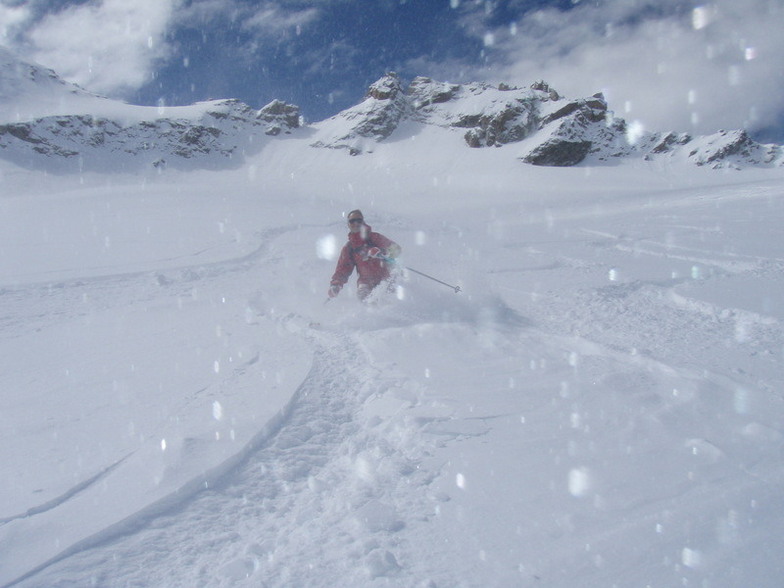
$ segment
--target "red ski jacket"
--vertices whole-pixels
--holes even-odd
[[[388,264],[382,259],[368,257],[368,250],[373,247],[380,248],[384,257],[394,258],[398,256],[401,250],[399,245],[379,233],[373,232],[370,226],[364,225],[361,231],[355,233],[349,232],[348,241],[342,249],[335,272],[331,280],[331,285],[340,287],[344,287],[355,267],[358,274],[358,285],[365,285],[371,289],[390,276]]]

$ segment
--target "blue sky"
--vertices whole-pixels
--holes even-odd
[[[360,101],[369,84],[391,69],[408,79],[420,74],[451,82],[483,81],[524,86],[542,78],[567,97],[585,97],[602,90],[616,114],[652,130],[674,130],[705,134],[723,128],[747,128],[762,139],[784,141],[784,2],[771,0],[461,0],[0,0],[0,43],[95,92],[141,104],[187,104],[203,99],[238,98],[257,108],[276,97],[298,105],[308,120],[320,120]]]

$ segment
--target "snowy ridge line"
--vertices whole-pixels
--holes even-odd
[[[28,518],[45,512],[54,509],[85,490],[106,476],[132,456],[136,452],[132,452],[91,477],[76,485],[59,496],[40,505],[29,509],[24,513],[3,518],[0,518],[0,527],[14,520]]]
[[[6,584],[0,585],[0,588],[9,588],[29,579],[54,564],[104,543],[135,532],[152,520],[187,502],[200,492],[216,485],[223,478],[246,462],[251,455],[260,449],[281,430],[300,400],[307,383],[314,369],[312,364],[308,375],[293,394],[289,402],[252,437],[250,441],[231,457],[187,482],[171,493],[107,528],[75,543],[53,557]]]

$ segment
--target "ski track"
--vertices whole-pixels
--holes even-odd
[[[100,471],[92,477],[76,485],[61,495],[47,502],[34,507],[29,508],[26,512],[4,518],[0,518],[0,526],[17,519],[28,518],[55,508],[98,482],[105,477],[124,462],[130,456],[130,454]]]
[[[248,586],[322,585],[361,585],[397,572],[399,566],[392,552],[399,549],[394,533],[404,525],[395,513],[430,512],[429,501],[418,492],[413,495],[398,490],[421,486],[432,475],[416,468],[419,456],[411,455],[411,447],[402,453],[372,427],[367,428],[357,419],[363,401],[394,383],[383,379],[369,363],[354,334],[330,332],[305,333],[313,343],[315,359],[312,370],[298,390],[290,416],[276,435],[215,487],[201,492],[196,498],[149,522],[143,529],[57,563],[19,586],[62,587],[89,584],[103,586],[234,586],[247,577]],[[213,567],[195,567],[210,552]],[[99,570],[96,576],[85,578],[85,570]],[[377,540],[365,541],[369,529]],[[286,317],[283,322],[301,322],[298,318]],[[164,570],[180,570],[175,578]],[[312,567],[314,561],[320,562],[317,574]],[[334,496],[342,497],[336,509]],[[308,328],[294,324],[288,328]]]

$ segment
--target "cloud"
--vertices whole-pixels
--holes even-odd
[[[520,84],[543,78],[566,96],[581,97],[603,91],[618,115],[652,130],[680,130],[706,134],[722,128],[746,128],[753,131],[778,124],[784,115],[784,74],[780,65],[784,57],[784,6],[765,0],[719,0],[691,9],[678,0],[643,0],[633,3],[626,0],[608,0],[600,3],[580,4],[566,12],[550,9],[527,13],[513,23],[490,27],[487,15],[465,12],[465,29],[490,41],[487,50],[494,65],[471,73],[484,78],[491,77]]]
[[[22,5],[7,4],[5,1],[0,4],[0,43],[6,45],[10,44],[15,34],[15,31],[30,19],[30,10],[28,6]]]
[[[33,9],[14,15],[11,9],[4,9],[0,14],[1,21],[8,31],[7,40],[12,47],[30,58],[55,70],[64,78],[95,92],[116,96],[129,92],[150,81],[156,62],[166,56],[169,50],[165,37],[168,25],[181,0],[103,0],[98,2],[75,5],[37,17]],[[41,9],[44,3],[38,1],[37,8]],[[16,28],[12,38],[10,32],[12,27]]]
[[[177,30],[195,30],[211,37],[206,43],[218,43],[214,50],[219,53],[231,54],[234,59],[250,68],[264,61],[270,51],[274,52],[293,38],[302,34],[304,27],[317,21],[321,15],[321,9],[310,6],[314,2],[282,2],[278,0],[257,1],[252,3],[239,0],[194,0],[176,12],[173,28]]]
[[[303,26],[311,22],[317,18],[319,14],[318,10],[314,8],[310,8],[301,10],[287,11],[282,10],[279,6],[273,5],[268,5],[256,11],[244,24],[245,28],[259,31],[265,34],[276,34],[282,32],[289,32],[293,30],[298,30]]]
[[[301,3],[288,3],[272,0],[250,4],[236,0],[198,0],[185,6],[177,12],[176,19],[179,26],[201,27],[218,22],[225,22],[236,24],[246,31],[256,31],[259,35],[273,36],[290,33],[316,19],[320,13],[319,9],[311,6],[300,6]],[[313,4],[312,1],[304,4]]]

